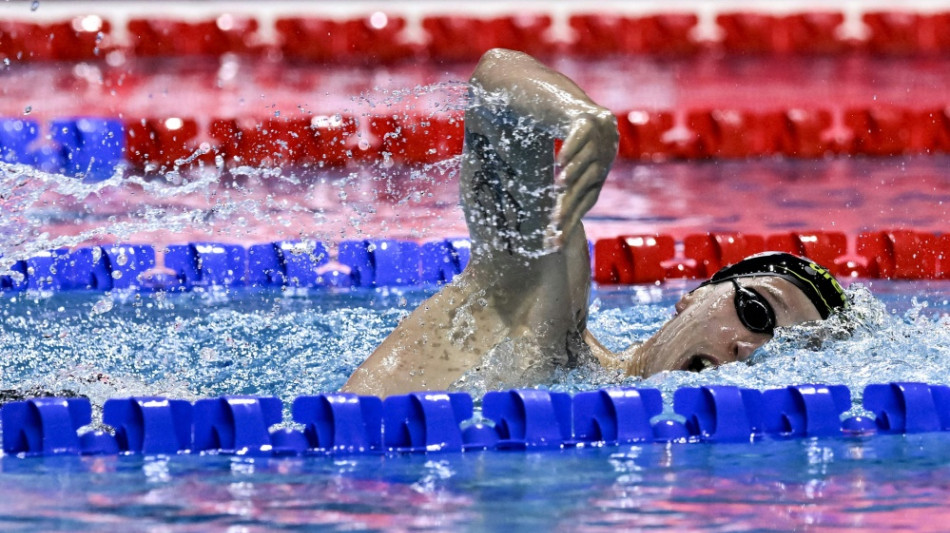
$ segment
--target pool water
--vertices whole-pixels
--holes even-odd
[[[234,290],[131,294],[82,292],[50,294],[0,293],[0,389],[70,391],[87,395],[98,405],[111,397],[151,394],[190,399],[231,394],[276,395],[288,404],[295,396],[334,391],[408,313],[433,292],[435,288],[345,290]],[[897,282],[877,280],[855,283],[851,290],[854,304],[846,315],[823,323],[785,330],[753,356],[750,364],[738,363],[698,373],[668,372],[644,380],[623,377],[597,368],[582,367],[562,372],[549,387],[568,391],[587,390],[614,383],[654,387],[670,393],[678,387],[717,383],[759,388],[779,387],[795,383],[845,384],[851,387],[858,399],[865,384],[886,381],[950,382],[944,370],[950,366],[950,284],[935,282]],[[697,283],[682,281],[659,286],[599,287],[592,294],[590,329],[609,348],[618,351],[647,338],[671,316],[674,301]],[[484,392],[475,384],[468,389],[477,396]]]
[[[947,517],[950,434],[931,434],[754,442],[743,444],[646,444],[547,451],[318,456],[260,459],[210,455],[17,458],[0,456],[0,527],[10,531],[205,530],[270,531],[277,529],[476,531],[511,530],[575,531],[656,528],[711,531],[794,530],[805,528],[866,528],[939,530]],[[433,289],[310,291],[242,290],[161,294],[74,293],[1,295],[0,353],[4,353],[0,388],[67,390],[89,396],[96,406],[111,397],[153,393],[188,399],[226,394],[276,395],[287,402],[295,396],[335,390],[388,332]],[[851,336],[835,339],[840,323],[784,330],[747,363],[732,364],[698,373],[670,372],[644,380],[628,379],[623,384],[661,388],[668,402],[677,387],[717,383],[767,388],[802,382],[848,383],[858,403],[863,384],[900,379],[948,384],[950,283],[867,281],[852,286]],[[597,287],[592,295],[591,329],[611,348],[619,349],[650,334],[671,314],[674,301],[695,283],[679,282],[659,286]],[[548,388],[573,391],[605,386],[619,377],[583,367],[563,374]]]
[[[237,169],[224,172],[214,169],[162,176],[120,176],[97,184],[83,184],[74,179],[15,165],[0,166],[0,232],[0,274],[13,263],[49,249],[118,241],[150,244],[158,247],[192,241],[255,243],[286,239],[316,239],[331,245],[341,240],[385,237],[420,241],[468,235],[458,197],[458,158],[420,167],[384,167],[373,161],[346,169]],[[590,239],[610,238],[625,234],[662,233],[681,239],[690,234],[709,232],[740,232],[766,235],[794,231],[840,231],[852,238],[862,232],[910,228],[926,232],[943,232],[950,213],[950,157],[849,158],[814,160],[764,160],[649,163],[616,162],[597,203],[584,221]]]
[[[940,531],[948,518],[946,477],[950,476],[950,434],[937,433],[900,436],[766,441],[749,444],[685,445],[658,444],[536,452],[486,452],[393,456],[316,457],[254,460],[216,456],[57,458],[28,460],[6,457],[0,460],[0,485],[5,497],[0,509],[0,526],[6,531],[154,530],[199,531],[339,530],[344,531],[607,531],[662,528],[696,531],[785,531],[829,528]]]
[[[744,444],[644,445],[523,452],[253,459],[222,456],[0,458],[0,528],[7,530],[205,530],[264,531],[295,529],[477,531],[508,529],[541,531],[667,528],[680,530],[947,529],[950,468],[950,435],[934,434],[760,442]],[[0,392],[84,394],[99,408],[109,398],[146,394],[191,399],[230,394],[274,395],[282,399],[336,390],[391,330],[435,288],[315,291],[243,289],[181,293],[0,293]],[[124,241],[157,246],[212,240],[246,244],[285,239],[339,240],[372,237],[424,240],[465,235],[457,188],[458,157],[409,169],[386,161],[355,161],[343,168],[206,168],[146,175],[130,169],[102,183],[89,183],[16,165],[0,164],[0,275],[15,261],[52,248]],[[859,232],[901,228],[944,233],[950,210],[949,157],[790,159],[649,163],[617,162],[597,206],[584,221],[591,239],[659,232],[676,236],[713,231],[767,234],[803,230],[842,231],[852,243]],[[346,112],[364,116],[377,108],[458,110],[471,65],[406,65],[382,68],[303,66],[227,57],[220,60],[130,61],[124,65],[13,64],[4,69],[0,114],[44,120],[83,113],[111,116],[262,116]],[[889,381],[950,382],[950,283],[861,280],[849,290],[855,304],[844,317],[780,332],[750,360],[698,373],[668,372],[643,380],[585,367],[565,371],[542,387],[572,392],[615,384],[660,388],[668,404],[678,387],[717,384],[770,389],[798,383],[846,384],[858,406],[864,385]],[[555,62],[611,110],[729,108],[763,110],[820,104],[836,110],[885,103],[919,109],[946,105],[947,59],[908,60],[849,56],[782,61],[714,56],[673,61],[639,57]],[[676,281],[659,286],[597,287],[592,296],[590,329],[615,351],[648,337],[670,316],[675,300],[697,283]]]

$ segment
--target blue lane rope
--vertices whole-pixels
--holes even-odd
[[[571,394],[530,389],[489,392],[483,397],[481,417],[475,419],[474,400],[468,393],[424,392],[381,398],[342,393],[297,397],[292,404],[292,420],[304,429],[269,429],[282,422],[282,401],[273,397],[229,396],[192,402],[155,397],[138,397],[108,400],[103,407],[103,422],[115,431],[78,431],[91,422],[91,405],[86,398],[40,398],[8,403],[1,408],[4,453],[19,456],[144,454],[161,455],[208,452],[252,456],[379,454],[551,449],[658,442],[707,443],[750,442],[762,439],[784,439],[950,431],[950,386],[905,382],[867,385],[862,404],[873,416],[842,417],[851,407],[851,391],[843,385],[797,385],[762,391],[725,385],[677,389],[673,399],[674,412],[686,422],[663,416],[660,392],[654,389],[614,388]]]
[[[950,387],[917,383],[869,385],[864,392],[864,407],[875,416],[840,418],[851,407],[850,392],[845,386],[803,385],[765,391],[719,386],[679,389],[674,395],[674,411],[686,420],[658,419],[663,407],[659,391],[651,389],[607,389],[571,395],[534,390],[491,392],[484,396],[481,422],[472,422],[473,402],[468,394],[431,392],[380,398],[338,394],[298,397],[292,405],[293,420],[306,429],[267,429],[281,422],[282,405],[277,398],[227,397],[190,402],[160,398],[112,399],[103,406],[103,422],[114,429],[114,434],[99,431],[77,432],[92,421],[88,399],[41,398],[5,404],[1,410],[4,453],[25,456],[128,453],[165,454],[212,451],[242,455],[275,455],[381,453],[554,448],[646,442],[748,442],[754,439],[950,431]],[[338,261],[350,270],[317,272],[330,261],[326,246],[318,242],[281,241],[251,246],[201,242],[170,246],[164,254],[165,274],[142,277],[156,267],[156,251],[152,246],[121,244],[52,251],[13,264],[14,276],[0,276],[0,290],[186,290],[209,286],[380,287],[445,283],[463,270],[470,256],[467,239],[449,239],[422,244],[386,239],[340,242]],[[60,172],[94,181],[111,177],[122,158],[124,141],[121,122],[102,119],[70,119],[53,123],[52,147],[32,148],[40,129],[35,121],[13,119],[0,122],[0,160],[28,164],[49,172]]]
[[[205,287],[364,287],[369,288],[444,284],[463,271],[470,258],[470,241],[464,237],[423,243],[390,239],[342,240],[338,246],[337,262],[346,267],[348,271],[325,268],[331,260],[327,245],[318,241],[280,241],[244,247],[236,244],[200,242],[168,246],[163,252],[164,269],[158,269],[156,248],[150,245],[117,244],[79,248],[71,251],[64,248],[42,253],[28,259],[16,261],[11,268],[13,274],[0,277],[0,291],[136,290],[143,291],[182,291]]]
[[[120,119],[94,117],[56,119],[49,122],[47,143],[37,145],[43,129],[39,122],[31,119],[11,118],[0,118],[0,161],[30,165],[42,171],[66,174],[90,182],[102,181],[113,176],[118,168],[123,165],[126,141],[124,125]]]

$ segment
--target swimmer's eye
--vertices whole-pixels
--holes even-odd
[[[734,303],[738,317],[743,325],[752,332],[773,335],[777,321],[774,311],[768,301],[759,293],[753,289],[743,287],[733,278],[731,281],[735,289]]]

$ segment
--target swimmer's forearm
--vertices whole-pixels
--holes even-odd
[[[538,126],[555,128],[566,136],[576,119],[586,116],[612,121],[613,117],[610,111],[592,101],[588,95],[567,77],[546,67],[530,56],[516,51],[501,49],[493,49],[484,54],[472,76],[470,82],[476,91],[481,90],[488,94],[504,92],[506,104],[516,116],[529,117],[538,122]]]
[[[552,242],[556,245],[579,224],[582,217],[595,204],[616,154],[619,140],[616,117],[607,109],[596,104],[569,78],[548,68],[526,54],[504,49],[493,49],[484,54],[471,78],[471,84],[475,99],[474,105],[466,112],[465,122],[467,143],[470,133],[498,132],[507,128],[515,133],[518,143],[494,139],[496,151],[511,152],[514,145],[524,148],[530,140],[544,153],[543,137],[523,130],[522,126],[564,141],[555,161],[560,168],[554,180],[556,200],[552,205],[538,206],[547,216],[533,217],[534,224],[521,224],[518,230],[522,235],[538,231],[543,225],[545,251]],[[549,185],[550,168],[540,158],[534,165],[536,187]],[[523,151],[507,162],[510,166],[531,159],[532,155]],[[518,187],[532,181],[522,172]],[[467,202],[464,192],[467,181],[463,180],[463,202]],[[511,159],[509,153],[499,159]],[[468,205],[475,200],[468,198]]]

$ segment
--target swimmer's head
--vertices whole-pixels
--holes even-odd
[[[786,253],[768,252],[753,256],[721,270],[694,290],[683,296],[676,306],[677,314],[638,350],[638,374],[646,376],[666,370],[700,370],[726,363],[748,359],[755,350],[772,338],[775,327],[786,327],[827,318],[836,310],[847,306],[847,298],[842,288],[826,269],[809,260]]]
[[[768,276],[776,276],[788,280],[807,296],[824,320],[835,310],[847,306],[847,297],[842,287],[827,269],[810,260],[787,253],[779,252],[766,252],[751,256],[735,264],[721,269],[708,280],[702,283],[700,287],[729,281],[741,278],[748,278]]]

